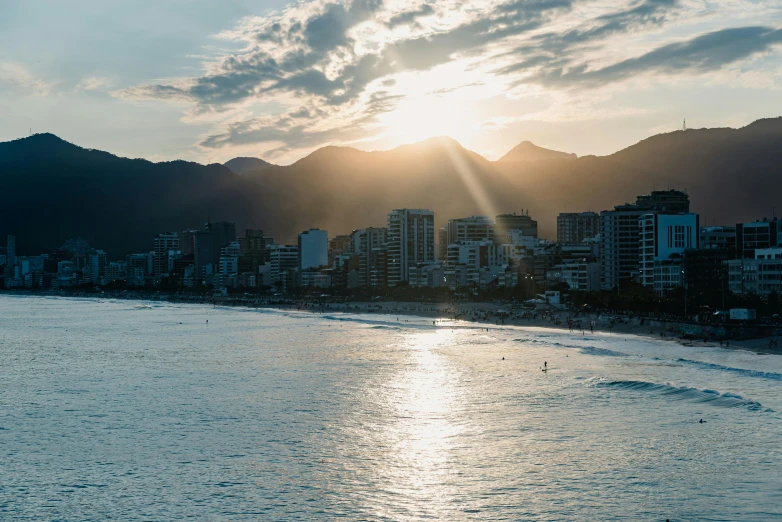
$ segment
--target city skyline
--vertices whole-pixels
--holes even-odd
[[[736,296],[760,295],[771,301],[782,289],[782,227],[777,219],[738,223],[728,226],[701,226],[699,214],[690,212],[690,196],[678,190],[663,190],[637,196],[635,203],[620,204],[601,212],[560,213],[555,242],[539,238],[537,222],[528,213],[448,218],[447,225],[435,231],[435,213],[427,209],[392,209],[387,215],[387,227],[354,228],[349,234],[329,235],[328,231],[313,227],[299,233],[297,245],[280,244],[261,229],[248,228],[240,238],[232,221],[207,221],[202,229],[187,229],[180,232],[161,232],[153,238],[153,251],[128,254],[123,261],[112,261],[104,250],[93,248],[82,238],[70,239],[53,253],[39,256],[18,256],[15,235],[7,235],[6,248],[0,247],[4,287],[55,290],[88,284],[101,285],[123,282],[128,287],[196,288],[274,290],[289,292],[296,289],[379,290],[397,287],[464,289],[501,289],[512,292],[528,285],[533,296],[536,288],[546,292],[552,288],[584,292],[612,292],[632,282],[659,296],[693,285],[700,294],[710,293],[713,304],[715,286]],[[764,271],[762,278],[744,271]]]
[[[577,154],[609,154],[654,133],[679,129],[684,117],[692,128],[741,126],[766,115],[779,96],[782,6],[772,1],[717,1],[706,4],[676,0],[607,1],[482,2],[469,5],[413,2],[303,2],[297,5],[275,0],[257,3],[192,0],[182,3],[140,2],[131,6],[109,6],[90,1],[74,7],[48,1],[47,8],[20,1],[6,1],[0,35],[0,107],[5,122],[0,141],[36,132],[51,132],[95,148],[109,149],[130,157],[222,162],[237,156],[254,156],[285,165],[324,145],[344,145],[366,150],[386,149],[438,135],[448,135],[493,160],[522,140]],[[134,47],[125,46],[123,38],[133,39]]]

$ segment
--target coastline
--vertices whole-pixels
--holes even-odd
[[[620,314],[576,313],[565,311],[517,310],[508,305],[487,302],[431,303],[388,301],[350,301],[342,302],[328,301],[316,303],[285,298],[263,297],[245,297],[212,299],[202,296],[133,292],[75,293],[14,291],[0,293],[9,296],[113,299],[210,305],[293,310],[312,313],[331,312],[341,313],[378,314],[424,317],[436,320],[457,320],[481,325],[510,326],[567,330],[573,332],[632,335],[661,341],[676,342],[683,346],[698,347],[712,347],[747,351],[765,355],[782,355],[782,348],[769,345],[771,340],[779,340],[782,336],[768,336],[750,339],[733,339],[726,341],[687,339],[660,326],[656,320],[641,325],[641,319]],[[576,322],[573,328],[568,325],[569,318]]]
[[[459,320],[479,324],[568,330],[574,333],[583,331],[580,327],[571,330],[567,323],[567,318],[573,314],[565,311],[540,313],[523,318],[514,313],[501,319],[498,312],[508,310],[507,305],[480,302],[453,304],[444,303],[428,304],[391,301],[386,301],[379,303],[352,302],[342,303],[329,303],[326,309],[330,312],[361,313],[370,314],[377,313],[424,317],[436,320]],[[639,324],[637,318],[607,314],[582,314],[574,319],[582,321],[584,333],[590,333],[589,324],[594,321],[594,332],[606,334],[623,334],[676,343],[690,347],[712,347],[748,351],[765,355],[782,355],[782,348],[769,346],[769,339],[778,340],[782,336],[731,340],[726,342],[684,339],[659,328]],[[305,311],[322,311],[318,305],[299,309]]]

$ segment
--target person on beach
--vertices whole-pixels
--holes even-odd
[[[544,369],[548,370],[547,369],[547,363],[548,362],[544,361]]]

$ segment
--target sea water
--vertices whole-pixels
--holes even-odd
[[[0,520],[329,520],[340,518],[351,520],[782,520],[782,357],[722,349],[685,347],[673,342],[613,334],[575,334],[559,330],[479,325],[402,316],[330,314],[125,301],[1,296],[0,301]]]

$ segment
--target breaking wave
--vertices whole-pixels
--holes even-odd
[[[687,359],[679,358],[677,362],[694,366],[702,369],[722,371],[733,373],[749,377],[773,380],[782,381],[782,374],[774,372],[769,372],[731,367],[717,364],[691,360]]]
[[[764,407],[758,402],[733,393],[724,393],[709,389],[701,389],[683,386],[677,386],[671,383],[661,384],[643,381],[611,381],[603,379],[598,379],[590,383],[596,387],[647,392],[673,399],[709,404],[714,406],[728,408],[744,408],[751,411],[758,411],[773,412],[773,410]]]

